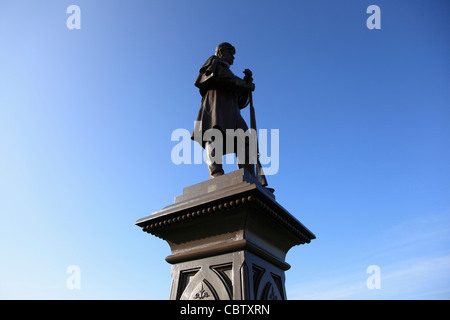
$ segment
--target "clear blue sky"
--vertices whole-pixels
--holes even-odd
[[[248,1],[129,1],[77,0],[39,1],[1,0],[0,11],[0,299],[168,299],[170,287],[170,265],[163,260],[171,252],[165,241],[142,232],[134,222],[172,203],[184,187],[208,179],[205,165],[174,165],[170,157],[172,148],[171,133],[178,128],[192,129],[201,98],[193,84],[199,68],[220,42],[231,42],[238,49],[232,69],[237,76],[247,67],[253,71],[256,88],[254,99],[259,128],[280,129],[280,168],[276,175],[267,177],[280,203],[318,236],[311,244],[291,248],[286,260],[292,267],[286,274],[286,290],[289,299],[450,299],[450,3],[445,0]],[[81,30],[68,30],[66,8],[73,3],[81,8]],[[368,30],[366,7],[374,4],[381,8],[381,30]],[[381,289],[368,290],[366,283],[369,265],[378,265],[381,271]],[[66,269],[72,265],[80,266],[81,289],[68,290]]]

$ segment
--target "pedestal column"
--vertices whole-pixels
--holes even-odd
[[[243,169],[241,169],[207,181],[185,188],[182,195],[175,198],[175,203],[136,222],[144,231],[159,237],[168,242],[172,252],[165,260],[172,264],[172,283],[170,296],[172,300],[182,299],[201,300],[205,299],[230,300],[251,300],[286,299],[284,272],[290,268],[284,257],[292,246],[308,243],[316,237],[307,228],[276,202],[273,194],[258,183],[254,177]]]

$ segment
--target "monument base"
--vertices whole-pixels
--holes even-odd
[[[184,188],[182,195],[175,198],[175,203],[136,222],[143,230],[167,241],[171,249],[171,254],[165,260],[172,264],[172,283],[170,300],[186,299],[195,300],[265,300],[286,299],[284,272],[291,267],[285,261],[286,254],[292,246],[308,243],[316,237],[308,229],[276,202],[273,194],[258,183],[254,176],[242,169]]]

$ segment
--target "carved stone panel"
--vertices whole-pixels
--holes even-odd
[[[284,286],[284,271],[280,269],[249,252],[243,251],[227,254],[191,261],[173,265],[172,270],[172,286],[171,299],[190,300],[282,300],[286,299]]]
[[[233,267],[239,264],[239,258],[233,253],[224,255],[201,259],[196,260],[173,265],[172,270],[172,286],[171,299],[175,298],[182,300],[233,300],[233,274],[234,276]]]

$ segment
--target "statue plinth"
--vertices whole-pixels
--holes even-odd
[[[277,203],[272,193],[258,183],[255,177],[241,169],[183,189],[183,195],[176,197],[174,203],[136,222],[143,230],[167,241],[171,249],[171,254],[166,259],[172,266],[172,283],[170,300],[185,299],[255,300],[286,299],[284,272],[291,266],[284,260],[289,249],[296,245],[308,243],[315,238],[314,234]]]

